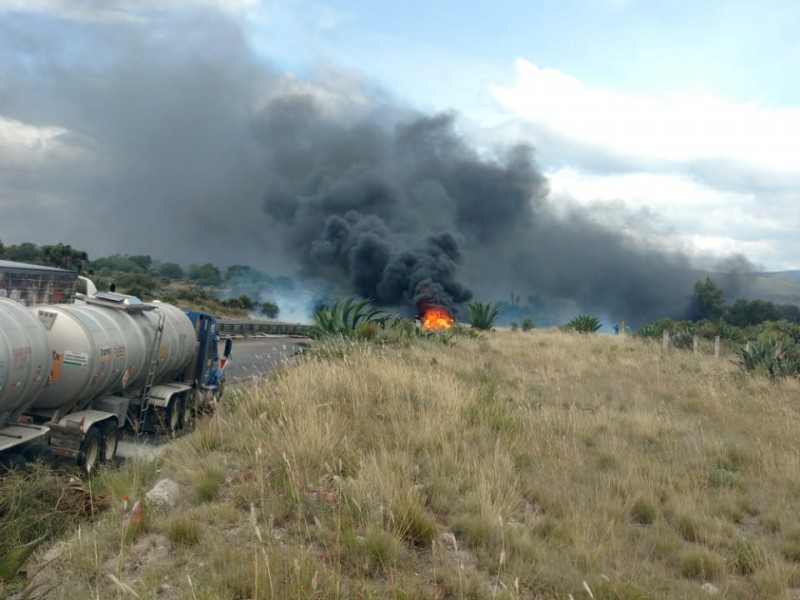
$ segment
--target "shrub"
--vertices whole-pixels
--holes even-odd
[[[533,318],[529,316],[527,316],[523,318],[522,322],[521,327],[523,331],[528,331],[532,330],[535,326]]]
[[[353,337],[357,332],[360,325],[384,320],[386,316],[382,310],[368,307],[371,300],[365,299],[358,301],[352,297],[339,300],[331,307],[322,307],[315,312],[314,318],[315,324],[309,332],[310,337],[317,339],[329,336],[338,336]]]
[[[672,344],[675,348],[684,349],[689,349],[693,347],[694,339],[694,335],[692,331],[688,329],[686,329],[677,332],[672,338]]]
[[[703,581],[718,578],[724,572],[724,562],[719,556],[704,549],[698,548],[693,548],[682,553],[679,559],[679,571],[683,577]]]
[[[202,502],[214,500],[217,496],[224,481],[224,474],[218,469],[209,467],[203,470],[199,475],[194,484],[194,489],[197,499]]]
[[[740,536],[734,539],[731,547],[730,566],[733,571],[742,575],[750,575],[765,566],[767,561],[766,553],[762,546],[755,540],[750,538]]]
[[[649,338],[661,338],[665,330],[671,333],[675,332],[677,326],[676,322],[668,318],[664,318],[642,325],[636,332],[636,337]]]
[[[597,317],[586,315],[579,315],[564,325],[561,329],[568,331],[575,331],[581,333],[595,333],[601,328],[602,324]]]
[[[491,302],[481,302],[478,301],[468,304],[468,308],[470,316],[470,323],[473,328],[481,330],[488,330],[493,328],[499,311],[499,307]]]
[[[377,528],[370,528],[364,537],[363,547],[368,568],[374,571],[385,571],[389,567],[393,566],[397,559],[400,549],[400,542],[394,535],[384,530]]]
[[[167,528],[167,537],[174,546],[189,546],[199,543],[201,535],[201,525],[196,521],[191,520],[185,516],[179,515],[170,522]]]
[[[362,339],[371,340],[375,339],[381,329],[378,322],[374,320],[371,321],[363,322],[357,327],[356,332],[357,337]]]
[[[688,514],[682,514],[675,520],[675,526],[682,539],[689,542],[702,542],[705,538],[702,527],[694,517]]]
[[[268,301],[261,304],[261,310],[263,314],[269,318],[277,318],[279,313],[279,309],[278,305],[273,302]]]
[[[233,297],[223,301],[223,304],[229,307],[234,308],[248,310],[252,308],[256,305],[256,302],[246,295],[238,295],[240,296]]]
[[[630,510],[631,522],[642,525],[650,525],[656,520],[656,506],[650,499],[646,498],[640,497],[634,503]]]
[[[740,362],[740,367],[744,370],[767,374],[774,377],[781,376],[791,376],[800,373],[800,353],[795,345],[790,344],[787,349],[783,340],[771,339],[767,336],[763,336],[757,341],[747,346],[740,348],[737,352]]]

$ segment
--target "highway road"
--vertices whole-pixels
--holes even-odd
[[[241,383],[251,379],[265,376],[276,366],[292,359],[309,341],[305,338],[278,336],[270,337],[250,338],[234,340],[232,359],[226,367],[226,385]]]

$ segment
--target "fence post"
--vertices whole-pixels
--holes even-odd
[[[668,350],[670,341],[670,335],[668,330],[664,330],[662,336],[662,351],[666,352]]]
[[[693,337],[693,353],[696,354],[699,352],[699,338],[696,334]]]
[[[749,352],[751,351],[752,347],[752,343],[749,339],[746,344],[746,351]]]
[[[720,351],[721,341],[720,336],[716,335],[718,336],[715,336],[714,345],[714,355],[717,359],[720,355]]]
[[[625,337],[626,333],[625,332],[625,322],[623,321],[621,321],[620,326],[620,335],[621,337]]]

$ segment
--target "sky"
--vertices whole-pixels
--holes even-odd
[[[800,270],[800,78],[793,76],[800,59],[800,5],[788,1],[495,0],[382,3],[359,0],[0,0],[0,241],[66,242],[96,255],[148,253],[161,260],[247,264],[292,273],[295,267],[331,279],[342,274],[354,289],[395,299],[382,269],[417,283],[424,274],[436,274],[455,303],[483,284],[506,288],[512,269],[498,269],[498,260],[528,275],[534,287],[579,302],[598,295],[617,269],[632,273],[673,283],[676,269]],[[579,290],[563,281],[561,269],[596,279]],[[641,304],[628,289],[615,307],[624,311]],[[541,260],[550,250],[559,260]]]
[[[800,138],[800,79],[792,75],[800,58],[800,6],[786,0],[760,3],[726,0],[656,2],[637,0],[474,1],[468,4],[447,0],[432,3],[345,2],[333,4],[288,3],[291,8],[253,18],[254,37],[261,52],[298,71],[330,62],[361,72],[424,110],[456,110],[477,139],[529,140],[537,149],[537,159],[547,175],[553,194],[610,212],[650,213],[669,236],[688,250],[723,255],[740,252],[764,270],[798,269],[800,260]],[[626,215],[619,215],[619,227],[626,227]]]

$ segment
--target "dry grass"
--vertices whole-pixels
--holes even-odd
[[[789,598],[799,590],[800,457],[796,448],[800,383],[746,377],[727,361],[681,353],[661,354],[657,347],[635,340],[537,330],[529,333],[503,331],[446,345],[431,340],[391,347],[360,342],[280,372],[253,388],[237,390],[224,411],[175,444],[158,469],[180,483],[185,495],[174,509],[150,508],[148,527],[131,544],[121,544],[122,509],[116,508],[40,576],[62,582],[52,597],[289,598],[552,598],[588,598],[587,587],[598,598],[698,598],[704,582],[712,582],[725,598]],[[124,487],[109,480],[108,490]]]

